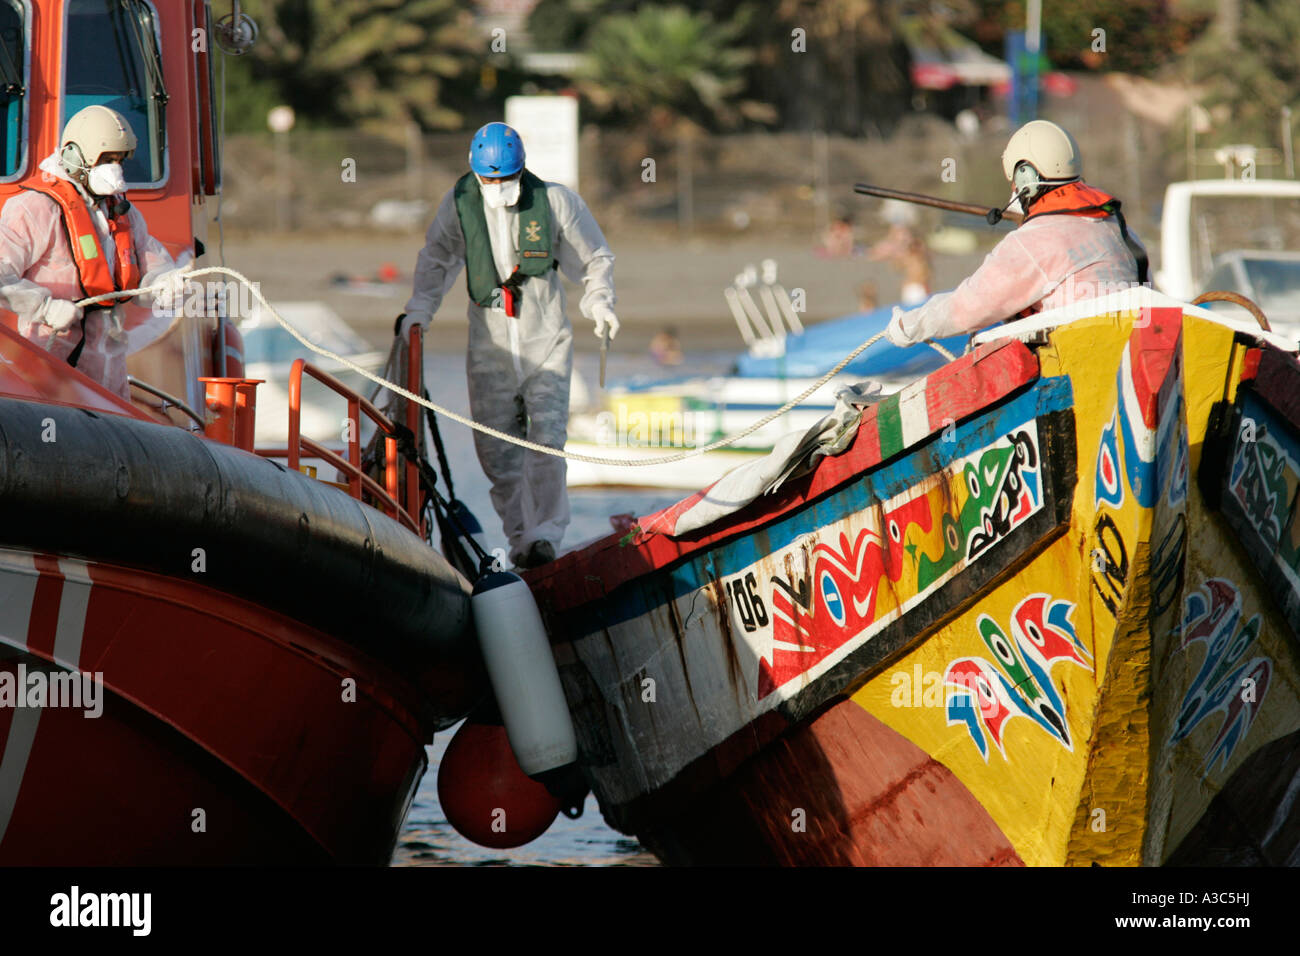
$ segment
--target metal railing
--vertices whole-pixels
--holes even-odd
[[[300,358],[293,361],[288,384],[289,423],[287,450],[257,450],[265,457],[287,457],[288,468],[298,472],[302,457],[317,458],[334,467],[346,477],[349,495],[361,501],[367,493],[388,516],[399,521],[418,535],[425,535],[423,497],[417,464],[399,452],[397,425],[371,402],[329,374]],[[302,382],[304,376],[309,376],[345,399],[347,403],[348,439],[346,443],[346,459],[333,450],[301,433]],[[372,421],[384,437],[384,485],[366,474],[362,464],[360,417],[362,413]],[[421,330],[417,327],[412,330],[406,373],[406,388],[416,394],[422,390],[422,353]],[[420,406],[408,401],[406,411],[406,426],[412,435],[420,434]],[[405,501],[398,500],[403,497],[399,478],[399,460],[405,471]]]

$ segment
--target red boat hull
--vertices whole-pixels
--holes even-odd
[[[426,761],[418,691],[413,684],[348,644],[255,605],[202,586],[134,570],[21,551],[0,551],[0,591],[4,596],[0,673],[41,670],[102,673],[101,716],[68,707],[0,707],[0,865],[386,862]]]

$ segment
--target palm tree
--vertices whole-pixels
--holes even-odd
[[[603,19],[587,37],[588,66],[580,80],[580,88],[598,111],[663,132],[682,119],[713,127],[734,127],[744,118],[770,118],[770,112],[764,105],[740,98],[746,86],[745,70],[753,58],[753,51],[738,42],[747,27],[743,16],[719,23],[706,13],[695,13],[682,6],[645,6],[633,13],[613,14]]]

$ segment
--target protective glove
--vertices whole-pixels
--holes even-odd
[[[609,307],[601,305],[596,307],[593,311],[593,317],[595,324],[595,333],[597,337],[603,339],[607,328],[610,341],[614,339],[620,327],[619,321],[614,313]]]
[[[36,319],[50,327],[57,332],[61,332],[75,325],[83,316],[83,309],[74,302],[69,300],[51,298],[46,301],[37,314]]]
[[[917,343],[903,328],[903,317],[909,313],[899,306],[895,306],[890,320],[885,331],[886,337],[891,343],[899,347],[908,347]]]
[[[395,325],[395,335],[405,341],[409,341],[409,334],[412,327],[418,324],[426,335],[432,317],[426,314],[404,314],[398,315]]]
[[[192,261],[183,266],[160,275],[152,285],[163,287],[155,292],[155,302],[161,309],[174,311],[178,311],[183,307],[184,301],[186,284],[189,278],[188,273],[193,269],[194,265]]]

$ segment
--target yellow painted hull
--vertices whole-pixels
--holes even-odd
[[[1300,831],[1289,810],[1300,784],[1300,699],[1295,629],[1300,621],[1300,397],[1300,367],[1292,357],[1181,306],[1100,314],[1057,329],[1033,352],[1012,341],[984,347],[865,412],[855,444],[808,475],[702,531],[674,533],[701,495],[640,521],[641,534],[608,540],[566,557],[530,581],[551,628],[595,792],[608,819],[672,862],[1099,865],[1295,862]],[[1238,425],[1259,420],[1260,441],[1242,442]]]

